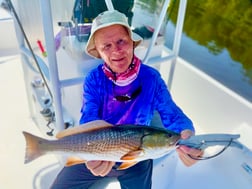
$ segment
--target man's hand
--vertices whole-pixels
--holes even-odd
[[[90,161],[86,162],[86,167],[90,170],[93,175],[98,176],[102,176],[102,177],[107,175],[111,170],[112,168],[115,164],[115,162],[107,161]]]
[[[186,166],[191,166],[197,162],[197,160],[191,158],[190,156],[195,157],[199,157],[203,155],[203,151],[201,150],[196,149],[187,147],[188,146],[181,146],[176,149],[176,150],[181,160],[184,164]],[[195,134],[191,131],[189,130],[185,130],[181,132],[181,137],[182,139],[186,139]]]

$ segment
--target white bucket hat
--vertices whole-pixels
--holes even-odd
[[[102,13],[99,14],[93,21],[91,31],[88,42],[87,43],[85,51],[89,55],[96,58],[101,58],[97,50],[96,49],[94,41],[94,34],[97,30],[113,25],[118,24],[123,26],[128,29],[128,32],[130,36],[134,43],[134,47],[138,46],[141,43],[142,39],[140,36],[133,32],[132,31],[128,23],[128,18],[123,14],[115,10],[111,10],[113,11],[106,11]]]

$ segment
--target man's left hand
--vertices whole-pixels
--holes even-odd
[[[203,155],[203,151],[201,150],[196,149],[181,145],[176,150],[178,154],[178,155],[185,166],[191,166],[197,162],[198,161],[192,158],[193,157],[201,157]],[[185,130],[181,132],[181,137],[182,139],[186,139],[195,134],[191,131],[189,130]]]

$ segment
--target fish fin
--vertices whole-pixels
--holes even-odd
[[[143,150],[142,149],[138,149],[140,150],[131,151],[120,158],[122,160],[133,160],[138,158],[138,157],[143,155]]]
[[[46,140],[31,134],[27,132],[23,131],[23,135],[24,135],[26,141],[26,145],[25,160],[24,162],[25,164],[30,162],[45,154],[45,152],[41,151],[40,148],[41,143],[43,143],[43,141],[47,141]]]
[[[59,139],[64,137],[67,136],[80,133],[92,131],[97,130],[99,129],[113,126],[113,125],[103,120],[95,120],[87,123],[83,124],[79,126],[74,127],[63,130],[58,133],[57,132],[56,138],[58,138]]]
[[[123,170],[131,167],[138,163],[138,161],[133,161],[129,162],[124,162],[116,169],[119,170]]]
[[[80,164],[86,163],[86,160],[76,157],[71,157],[67,158],[67,160],[65,166],[67,167],[75,165]]]
[[[135,160],[139,157],[143,155],[143,153],[144,153],[142,149],[138,149],[140,150],[131,151],[120,158],[122,160],[129,160],[128,162],[124,162],[116,169],[121,170],[123,170],[131,167],[138,163],[138,161],[133,161]]]

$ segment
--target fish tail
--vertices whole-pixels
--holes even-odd
[[[40,148],[41,144],[41,141],[45,141],[46,140],[39,137],[38,137],[27,132],[23,132],[24,138],[25,136],[26,144],[25,160],[24,162],[25,164],[30,162],[45,154]]]

